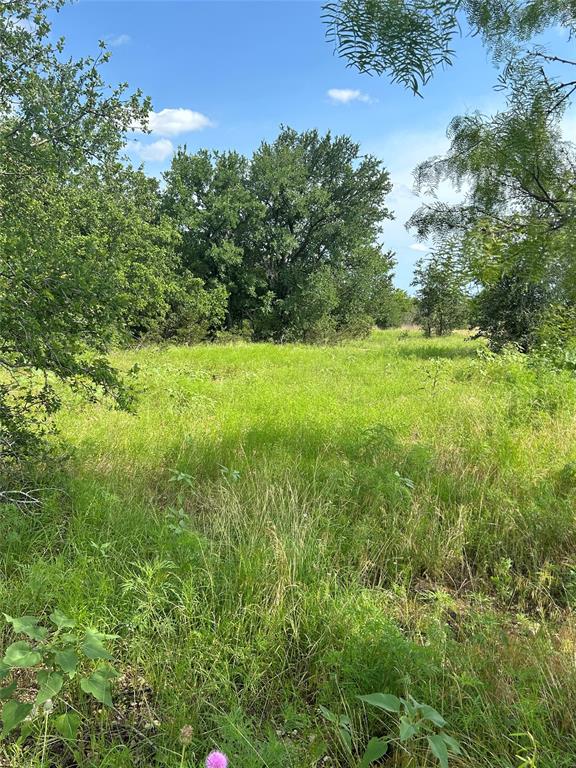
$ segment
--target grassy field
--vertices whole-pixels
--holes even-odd
[[[410,695],[439,709],[464,751],[449,764],[469,768],[573,768],[576,763],[576,621],[576,400],[574,380],[530,366],[517,355],[493,356],[461,334],[427,341],[417,332],[388,331],[339,347],[250,345],[153,348],[121,353],[115,361],[124,368],[138,364],[139,407],[135,416],[69,398],[59,426],[71,454],[40,511],[6,507],[0,517],[1,562],[0,605],[8,614],[45,616],[56,606],[78,622],[118,636],[111,644],[120,679],[114,684],[114,711],[99,711],[77,690],[71,702],[86,717],[76,762],[50,729],[45,766],[181,766],[178,732],[185,723],[192,726],[192,741],[183,764],[195,767],[211,747],[227,751],[233,768],[356,766],[319,711],[319,705],[350,716],[358,745],[395,727],[393,717],[364,706],[355,696],[377,692]],[[0,745],[0,766],[40,766],[40,748],[30,739],[20,745],[8,739]],[[439,765],[424,743],[405,750],[396,747],[377,765],[422,767]],[[5,645],[14,639],[6,628],[1,639]]]

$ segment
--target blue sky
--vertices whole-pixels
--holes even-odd
[[[451,116],[477,108],[488,113],[496,108],[501,98],[492,89],[497,76],[478,40],[464,37],[457,42],[457,65],[438,74],[419,99],[384,78],[359,75],[333,54],[321,20],[321,3],[314,0],[198,0],[174,2],[95,0],[83,0],[62,10],[55,19],[54,32],[65,35],[69,52],[75,56],[96,52],[99,38],[109,42],[113,55],[105,74],[110,83],[125,81],[151,97],[156,115],[152,121],[153,135],[135,136],[130,150],[135,162],[143,162],[148,173],[159,175],[169,164],[173,148],[184,143],[192,151],[200,148],[233,149],[249,154],[263,139],[273,139],[282,123],[300,130],[312,128],[348,134],[360,144],[363,152],[377,155],[389,170],[395,188],[388,201],[397,219],[384,225],[384,243],[397,254],[396,284],[408,289],[414,264],[423,247],[404,227],[404,222],[420,201],[411,191],[411,171],[418,162],[446,148],[445,129]]]

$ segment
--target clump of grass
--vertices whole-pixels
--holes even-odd
[[[145,759],[152,765],[177,768],[181,760],[177,734],[190,725],[189,760],[221,748],[232,766],[305,767],[329,757],[334,765],[348,765],[331,740],[318,706],[337,711],[352,707],[357,696],[377,691],[427,702],[446,716],[464,749],[454,766],[510,768],[535,749],[539,768],[568,768],[575,763],[572,706],[576,692],[573,609],[576,598],[576,483],[572,482],[576,431],[574,382],[569,377],[530,366],[521,356],[494,357],[461,335],[426,341],[413,332],[401,338],[394,332],[377,332],[367,340],[331,348],[261,345],[150,348],[118,354],[118,365],[140,367],[140,405],[136,416],[71,403],[60,425],[73,451],[66,474],[50,484],[39,512],[4,506],[0,521],[2,556],[1,604],[6,614],[46,616],[57,606],[78,623],[115,635],[114,664],[145,682],[148,713],[111,728],[110,718],[94,718],[81,702],[83,749],[94,765],[124,767]],[[0,744],[9,765],[33,764],[41,758],[34,742]],[[388,721],[373,715],[356,723],[358,738],[387,736]],[[66,768],[52,733],[47,745],[53,766]],[[424,752],[417,765],[434,765]]]

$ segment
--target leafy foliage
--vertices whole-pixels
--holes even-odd
[[[249,160],[234,152],[189,154],[183,149],[177,153],[166,176],[163,210],[171,217],[182,236],[179,254],[183,275],[190,274],[203,280],[206,289],[227,300],[225,330],[239,329],[247,320],[256,339],[325,341],[338,334],[359,335],[370,329],[379,299],[390,288],[392,257],[377,245],[382,220],[390,216],[384,200],[391,187],[387,173],[374,157],[360,157],[359,146],[346,137],[320,136],[316,130],[300,133],[285,127],[273,143],[263,143]],[[222,325],[222,316],[215,315]]]
[[[358,751],[350,717],[346,715],[337,715],[324,707],[320,708],[321,713],[326,720],[335,726],[338,737],[346,753],[353,758],[358,757],[354,762],[360,768],[367,768],[390,752],[390,747],[396,744],[409,754],[417,753],[422,749],[421,742],[425,743],[442,768],[448,768],[450,754],[459,756],[462,751],[458,741],[445,732],[444,728],[447,724],[442,715],[429,705],[417,702],[411,695],[404,699],[391,694],[376,693],[356,697],[363,703],[384,712],[397,715],[398,737],[371,737],[366,746]]]
[[[550,26],[561,25],[570,33],[576,29],[576,18],[571,0],[546,0],[542,2],[517,0],[504,4],[496,0],[465,0],[459,3],[452,0],[399,0],[393,3],[382,0],[338,0],[324,5],[324,19],[327,26],[327,37],[335,46],[337,53],[360,71],[378,74],[387,73],[392,82],[398,82],[418,94],[438,68],[453,64],[454,58],[453,41],[461,32],[462,24],[466,24],[470,32],[481,36],[497,62],[515,55],[520,45]]]
[[[148,105],[137,94],[126,98],[124,87],[108,90],[99,70],[109,55],[104,50],[97,58],[71,59],[64,57],[62,41],[51,43],[47,12],[60,6],[59,2],[8,0],[0,8],[0,207],[2,223],[0,234],[0,401],[0,465],[19,458],[35,445],[35,434],[42,430],[43,418],[58,408],[59,402],[53,383],[55,377],[93,397],[104,392],[124,408],[129,402],[129,392],[104,356],[114,335],[122,308],[122,276],[130,269],[125,240],[130,230],[126,214],[110,194],[124,174],[118,160],[125,132],[133,121],[144,116]]]
[[[338,53],[361,72],[380,74],[387,72],[393,82],[397,82],[417,93],[428,81],[437,67],[449,65],[454,54],[450,46],[453,38],[459,29],[457,15],[459,3],[448,0],[412,0],[408,2],[384,2],[380,0],[341,0],[324,6],[324,19],[327,25],[327,37],[335,46]]]
[[[457,327],[464,325],[468,318],[468,301],[465,289],[466,278],[454,253],[454,243],[438,250],[427,260],[420,259],[415,266],[413,285],[417,286],[416,299],[416,319],[424,329],[426,336],[431,336],[433,332],[440,336],[448,334]]]
[[[454,53],[450,46],[462,23],[482,38],[500,69],[498,88],[507,94],[506,108],[491,117],[476,113],[455,117],[448,126],[449,150],[444,156],[430,158],[415,170],[416,187],[435,195],[441,182],[447,180],[463,192],[461,202],[449,205],[437,200],[420,208],[408,221],[421,238],[433,237],[443,241],[460,237],[462,255],[472,257],[466,268],[480,293],[476,306],[476,323],[496,349],[508,340],[527,350],[537,337],[542,308],[551,301],[573,307],[574,299],[574,198],[576,159],[572,145],[562,139],[561,119],[576,90],[575,61],[540,45],[536,37],[553,25],[571,37],[576,27],[573,3],[569,0],[534,2],[519,0],[504,4],[490,0],[391,3],[378,0],[342,0],[325,6],[328,36],[351,65],[365,72],[385,73],[417,94],[440,66],[453,63]]]
[[[376,322],[379,328],[385,328],[398,327],[405,323],[409,323],[413,321],[416,307],[414,299],[407,292],[402,289],[391,287],[388,291],[384,291],[380,294],[378,305],[376,311]]]
[[[42,715],[47,718],[55,709],[56,698],[67,708],[63,694],[82,669],[83,673],[79,679],[80,688],[105,705],[111,706],[111,681],[119,675],[108,662],[112,658],[103,642],[111,637],[92,630],[81,633],[73,632],[76,623],[57,609],[50,614],[51,629],[41,625],[36,617],[26,616],[15,618],[4,614],[6,622],[11,625],[14,635],[24,635],[29,639],[15,641],[6,648],[0,666],[0,681],[12,681],[0,689],[0,701],[4,702],[1,714],[3,728],[0,734],[0,740],[19,727],[25,728],[29,734],[35,717]],[[35,697],[32,702],[18,698],[19,670],[30,670],[34,679]],[[71,737],[71,731],[77,729],[79,722],[74,726],[76,715],[72,712],[66,711],[55,718],[57,730]]]

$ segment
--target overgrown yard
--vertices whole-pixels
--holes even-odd
[[[180,766],[180,727],[193,726],[184,765],[198,765],[208,750],[217,746],[229,755],[231,768],[356,766],[319,707],[351,716],[354,750],[397,729],[395,716],[364,705],[356,695],[380,692],[413,697],[436,708],[447,720],[446,732],[461,741],[462,755],[450,757],[450,765],[472,768],[572,768],[576,763],[575,717],[576,589],[576,400],[574,379],[535,367],[516,355],[489,356],[481,344],[459,335],[433,340],[398,330],[375,333],[367,340],[334,347],[251,345],[150,348],[118,354],[115,362],[125,369],[138,364],[139,405],[135,416],[70,399],[59,422],[72,453],[61,475],[50,479],[41,510],[5,506],[0,517],[1,562],[0,605],[9,616],[35,615],[44,621],[56,607],[80,625],[118,636],[108,641],[120,677],[113,684],[114,709],[96,708],[73,680],[67,698],[83,717],[75,745],[67,745],[48,720],[45,766]],[[10,738],[0,743],[1,766],[41,765],[43,719],[21,744]],[[424,741],[391,746],[378,766],[438,766]],[[6,626],[1,637],[3,647],[17,639]]]

